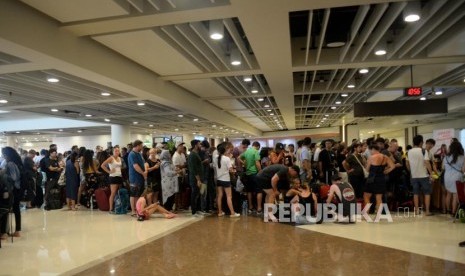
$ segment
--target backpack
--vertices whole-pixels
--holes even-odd
[[[115,214],[126,214],[129,206],[129,199],[128,192],[126,189],[122,188],[120,188],[117,193],[114,199],[114,210]]]

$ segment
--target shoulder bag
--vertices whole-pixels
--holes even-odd
[[[359,160],[355,154],[354,155],[354,156],[357,161],[362,168],[364,175],[365,178],[368,178],[369,177],[369,173]]]

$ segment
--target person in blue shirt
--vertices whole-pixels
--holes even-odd
[[[143,142],[139,140],[134,141],[132,150],[128,156],[128,169],[129,173],[130,193],[131,216],[136,217],[135,202],[141,195],[144,190],[144,184],[147,178],[147,173],[145,169],[144,161],[141,153],[143,146]]]

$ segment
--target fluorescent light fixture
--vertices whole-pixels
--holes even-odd
[[[50,110],[52,111],[50,112],[58,112],[59,110],[54,108]]]
[[[58,83],[60,80],[58,78],[52,77],[48,77],[47,80],[48,82],[53,83]]]
[[[356,87],[355,86],[354,84],[351,84],[347,85],[347,89],[348,88],[352,89]]]
[[[264,101],[264,98],[258,98],[257,101],[262,102],[260,101]]]
[[[85,117],[92,117],[94,115],[88,114],[86,114]]]
[[[404,9],[403,14],[403,18],[405,22],[415,22],[419,20],[420,20],[421,7],[419,1],[410,1]]]
[[[210,38],[214,40],[219,40],[223,39],[224,35],[224,28],[222,20],[213,20],[209,22],[209,30]]]
[[[145,106],[145,102],[141,101],[137,101],[137,105],[140,106]]]
[[[347,93],[343,93],[342,92],[341,97],[348,97],[348,94]]]
[[[370,71],[368,70],[369,69],[363,68],[359,70],[359,73],[364,74],[368,73]]]
[[[4,104],[8,103],[8,101],[4,99],[0,99],[0,104]]]
[[[424,101],[425,99],[426,101],[426,97],[421,97],[420,100]]]
[[[335,104],[339,105],[340,103],[341,105],[341,101],[336,101]]]
[[[379,56],[386,55],[387,51],[383,49],[379,49],[375,51],[375,55]]]
[[[252,76],[250,75],[247,75],[243,76],[243,81],[246,82],[251,82],[252,80]]]
[[[443,91],[442,90],[438,90],[434,92],[436,96],[437,95],[442,95],[443,93]]]
[[[106,122],[110,122],[111,120],[107,118],[105,118],[104,121]]]
[[[231,65],[236,66],[242,65],[241,64],[241,55],[237,47],[233,47],[231,50],[231,54],[230,59]]]
[[[103,91],[105,92],[101,92],[101,96],[109,96],[112,94],[108,92]]]

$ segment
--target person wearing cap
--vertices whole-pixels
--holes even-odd
[[[183,195],[186,191],[186,186],[184,185],[187,165],[187,161],[186,156],[184,153],[184,147],[185,143],[181,141],[177,141],[175,145],[176,146],[176,150],[172,157],[172,162],[178,172],[177,176],[178,178],[178,191],[175,196],[175,210],[182,210],[187,206],[183,206],[182,201]]]
[[[270,152],[270,158],[271,164],[284,164],[284,156],[285,152],[284,149],[284,145],[281,143],[277,143],[274,150]]]
[[[288,183],[299,176],[300,169],[297,166],[287,167],[281,164],[274,164],[267,167],[260,171],[256,176],[257,185],[266,193],[266,197],[265,202],[268,204],[274,204],[276,197],[281,193],[278,189],[278,183],[281,182],[288,182]],[[277,220],[275,216],[267,209],[268,218],[264,217],[267,221],[271,219],[271,221],[276,222]]]
[[[144,190],[144,184],[147,177],[147,173],[145,169],[144,161],[142,155],[140,154],[143,146],[143,142],[139,140],[135,140],[133,144],[133,148],[128,157],[129,178],[130,186],[130,194],[131,216],[136,216],[136,212],[135,205],[136,199],[139,198]]]
[[[342,205],[342,217],[340,210],[337,210],[337,221],[340,222],[351,223],[355,223],[355,213],[357,200],[355,194],[353,187],[347,182],[343,182],[341,177],[337,175],[333,175],[331,178],[332,182],[326,203],[328,204],[333,203],[334,199],[337,203],[338,208]],[[351,215],[351,205],[355,205],[352,208],[353,213]]]
[[[202,213],[198,211],[198,202],[200,195],[200,189],[202,185],[203,174],[203,170],[202,161],[199,154],[201,145],[200,141],[196,139],[191,141],[191,145],[192,149],[188,157],[189,181],[191,188],[191,205],[192,215],[196,216],[198,215],[202,215]]]

